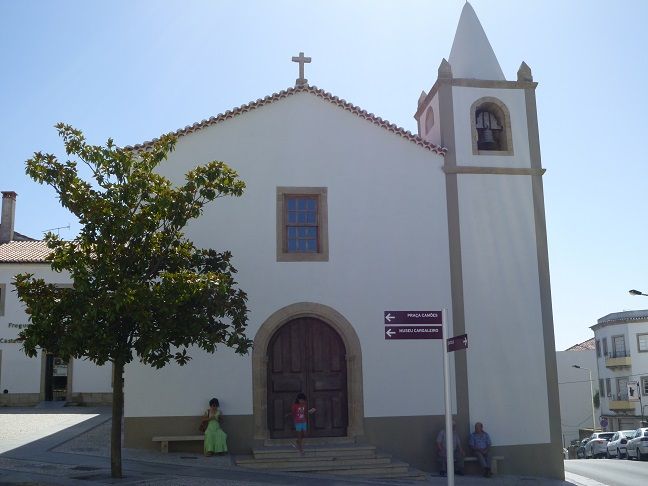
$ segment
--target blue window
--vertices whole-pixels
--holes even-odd
[[[319,203],[318,196],[304,195],[285,195],[285,212],[286,251],[290,253],[317,253],[319,249]]]

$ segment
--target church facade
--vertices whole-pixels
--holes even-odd
[[[195,350],[188,366],[169,365],[160,371],[132,362],[125,372],[125,447],[153,448],[152,436],[197,433],[198,418],[212,396],[220,399],[231,451],[242,451],[293,434],[285,415],[297,392],[304,392],[317,411],[312,418],[311,436],[346,437],[369,442],[423,469],[434,470],[434,439],[443,425],[444,404],[441,340],[391,340],[385,335],[384,312],[390,310],[446,310],[451,335],[468,334],[469,349],[452,353],[452,408],[463,440],[480,420],[493,439],[493,454],[506,456],[502,472],[563,478],[558,394],[539,143],[534,82],[530,68],[523,62],[515,80],[506,79],[471,5],[465,4],[449,58],[441,62],[436,83],[411,105],[419,128],[416,136],[298,78],[296,86],[179,131],[177,147],[159,171],[178,184],[193,165],[221,159],[237,171],[248,187],[241,198],[217,200],[186,232],[198,246],[232,250],[239,284],[249,294],[249,337],[255,341],[251,355],[242,357],[222,348],[212,355]]]

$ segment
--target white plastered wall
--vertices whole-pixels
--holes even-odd
[[[516,89],[472,88],[453,86],[453,109],[455,116],[456,155],[458,165],[484,167],[530,167],[530,158],[524,89]],[[495,97],[505,104],[509,111],[511,120],[513,148],[513,156],[493,155],[473,155],[472,148],[472,128],[470,116],[472,103],[483,97]]]
[[[73,363],[72,388],[73,393],[112,393],[112,366],[110,363],[99,366],[87,360],[81,359],[75,359]]]
[[[579,428],[590,428],[592,424],[591,393],[588,370],[572,368],[574,364],[592,370],[593,381],[597,379],[595,350],[584,350],[582,351],[562,351],[556,353],[559,390],[562,434],[565,446],[569,445],[571,440],[579,439]],[[598,417],[600,410],[595,410],[595,421]],[[594,390],[598,389],[596,381],[593,385]]]
[[[38,278],[44,278],[47,282],[66,283],[70,282],[68,277],[54,272],[47,265],[37,264],[25,264],[21,265],[9,264],[2,264],[0,268],[0,283],[6,285],[5,306],[4,315],[0,317],[0,338],[12,340],[17,338],[20,330],[18,326],[28,324],[28,319],[23,304],[20,302],[12,284],[14,276],[19,273],[31,273]],[[41,357],[29,358],[23,353],[21,343],[3,343],[0,346],[2,350],[2,358],[0,382],[0,389],[7,389],[9,393],[39,393],[41,384]]]
[[[221,199],[208,207],[201,220],[191,225],[187,234],[199,246],[233,250],[238,282],[249,295],[249,338],[253,338],[262,323],[278,309],[297,302],[313,302],[327,305],[342,314],[353,326],[362,345],[364,412],[367,417],[443,414],[441,341],[384,341],[383,310],[397,310],[450,308],[449,268],[445,184],[441,157],[311,94],[300,93],[181,138],[172,157],[160,170],[177,183],[191,166],[215,159],[226,161],[248,185],[243,198]],[[183,368],[173,365],[158,371],[133,363],[126,371],[126,417],[194,415],[202,410],[210,396],[216,396],[227,414],[252,414],[252,374],[250,358],[236,356],[224,349],[211,356],[195,351],[191,363]],[[276,186],[328,187],[329,262],[276,262]]]
[[[15,326],[28,324],[28,317],[24,309],[24,305],[20,302],[12,284],[14,276],[19,273],[32,273],[35,278],[43,278],[47,283],[67,284],[71,282],[69,275],[52,271],[49,265],[43,264],[4,264],[0,265],[0,284],[6,284],[5,310],[4,315],[0,316],[0,338],[12,340],[17,338],[21,328]],[[0,368],[0,391],[6,389],[11,393],[39,393],[41,389],[41,373],[42,361],[40,353],[38,357],[32,358],[27,357],[23,351],[20,343],[0,343],[0,348],[2,352],[2,362]],[[75,361],[73,366],[72,385],[73,392],[111,392],[110,366],[99,367],[91,363],[80,361]]]
[[[527,176],[495,175],[462,175],[459,180],[460,220],[466,328],[472,346],[467,353],[471,422],[482,421],[489,430],[496,431],[497,445],[528,444],[530,439],[535,443],[546,443],[550,440],[544,343],[533,210],[531,179]]]

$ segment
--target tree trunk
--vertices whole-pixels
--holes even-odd
[[[124,405],[124,396],[123,389],[124,383],[123,378],[124,364],[116,360],[113,364],[113,391],[112,414],[111,441],[111,476],[114,478],[122,478],[122,441],[122,421]]]

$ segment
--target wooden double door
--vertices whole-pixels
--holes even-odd
[[[283,325],[273,336],[269,344],[268,353],[268,427],[272,438],[294,437],[292,418],[289,414],[297,394],[301,392],[307,396],[309,408],[314,407],[318,410],[309,416],[308,435],[314,437],[346,436],[348,420],[346,352],[343,341],[334,329],[324,322],[314,318],[298,318]]]

